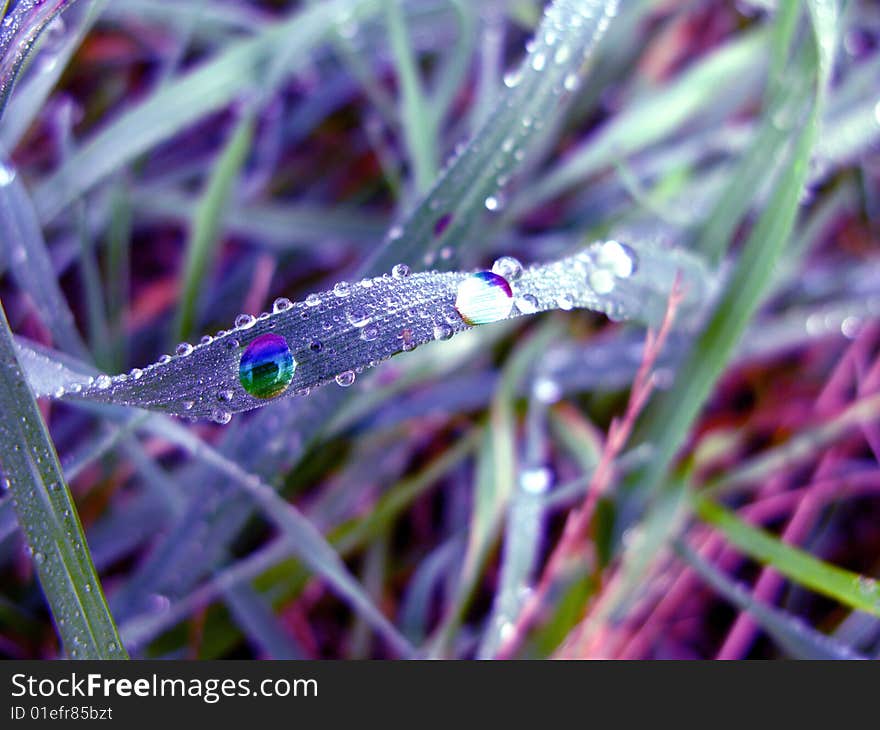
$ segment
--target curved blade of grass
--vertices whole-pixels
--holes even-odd
[[[331,382],[350,385],[356,372],[375,365],[393,355],[437,339],[447,339],[470,327],[456,308],[458,288],[469,274],[433,272],[373,278],[353,285],[343,284],[297,304],[284,300],[273,313],[249,318],[232,330],[193,347],[185,345],[177,356],[114,378],[103,376],[64,391],[63,398],[130,405],[191,417],[205,417],[223,420],[230,414],[259,407],[269,402],[248,393],[240,382],[238,370],[243,349],[256,338],[271,332],[284,337],[296,364],[289,387],[274,399],[308,394],[312,388]],[[652,246],[636,246],[638,259],[634,273],[616,278],[601,257],[608,248],[619,250],[620,243],[595,243],[582,253],[557,262],[525,269],[520,277],[511,282],[516,302],[528,313],[560,308],[582,307],[605,312],[617,319],[636,317],[652,323],[660,317],[677,271],[685,267],[690,307],[700,306],[708,279],[699,261],[679,252]],[[587,284],[596,273],[611,276],[611,290],[598,294]],[[505,320],[524,313],[514,306]]]
[[[766,531],[752,526],[716,503],[699,495],[695,495],[692,501],[696,513],[702,520],[716,528],[733,544],[744,553],[762,564],[771,566],[783,575],[795,582],[836,600],[842,604],[880,617],[880,585],[876,580],[829,564],[795,547],[788,545]]]
[[[43,588],[66,652],[71,658],[118,659],[126,656],[104,598],[102,588],[95,571],[79,519],[49,436],[16,357],[14,344],[3,309],[0,304],[0,407],[4,416],[0,421],[0,463]]]
[[[674,544],[675,551],[710,587],[742,611],[748,611],[757,624],[761,626],[773,640],[794,658],[813,660],[849,660],[866,658],[832,638],[817,631],[797,617],[756,600],[744,587],[730,580],[727,576],[688,547],[683,541],[677,540]]]

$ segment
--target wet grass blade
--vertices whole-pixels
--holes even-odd
[[[95,571],[83,530],[47,430],[16,358],[14,343],[3,310],[0,306],[0,409],[4,415],[0,422],[0,464],[22,528],[25,534],[42,587],[49,604],[66,653],[70,658],[115,659],[124,658],[125,654]]]
[[[744,553],[762,564],[771,566],[783,575],[795,582],[836,600],[842,604],[880,617],[880,586],[874,579],[834,566],[816,558],[802,550],[784,543],[776,537],[743,521],[733,513],[713,502],[698,495],[693,499],[694,509],[701,519],[719,530],[727,539]]]

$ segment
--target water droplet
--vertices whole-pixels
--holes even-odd
[[[509,316],[513,306],[513,294],[506,279],[490,271],[482,271],[470,275],[463,279],[458,286],[455,307],[462,320],[469,325],[477,325],[499,321]]]
[[[339,298],[343,298],[349,296],[351,292],[350,286],[347,282],[339,282],[334,285],[333,290],[334,295]]]
[[[321,304],[321,300],[319,296],[314,293],[310,293],[305,300],[306,305],[310,307],[316,307]]]
[[[193,352],[193,348],[191,344],[186,342],[181,342],[183,343],[178,344],[175,350],[176,354],[181,357],[184,357],[189,355]]]
[[[615,283],[613,272],[603,268],[599,268],[590,272],[587,277],[587,284],[596,294],[603,295],[608,294],[614,289]]]
[[[842,334],[849,339],[853,339],[857,336],[861,326],[861,318],[854,316],[848,316],[841,322],[840,329]]]
[[[492,272],[504,278],[509,282],[514,282],[521,278],[523,271],[522,263],[516,258],[509,256],[504,256],[495,260],[492,266]]]
[[[205,335],[201,337],[200,342],[201,345],[208,345],[212,343],[213,341],[213,337],[209,335]]]
[[[503,78],[504,85],[508,88],[514,88],[518,85],[521,80],[521,74],[519,70],[517,70],[506,73]]]
[[[231,402],[233,398],[233,392],[230,390],[222,390],[217,393],[217,397],[219,401],[226,402]]]
[[[273,305],[273,311],[275,314],[289,310],[293,306],[291,300],[285,297],[279,297],[274,300]]]
[[[369,323],[370,319],[369,314],[363,306],[355,306],[346,310],[346,319],[352,326],[360,328]]]
[[[573,72],[566,75],[563,81],[563,86],[566,91],[573,92],[579,87],[580,81],[578,75]]]
[[[638,260],[637,255],[633,249],[627,245],[614,240],[609,240],[602,244],[597,256],[597,263],[604,268],[608,269],[618,278],[626,279],[637,271]]]
[[[319,353],[323,350],[323,344],[317,340],[310,343],[309,348],[312,352]]]
[[[41,552],[34,552],[33,557],[35,561],[39,564],[42,564],[45,560],[45,555]]]
[[[211,419],[215,422],[219,424],[226,424],[230,422],[233,415],[229,412],[219,408],[214,408],[211,413]]]
[[[551,471],[545,467],[538,467],[529,469],[523,471],[520,476],[519,483],[522,490],[531,494],[538,495],[546,493],[552,484],[553,479]]]
[[[490,196],[485,199],[484,204],[487,210],[494,212],[500,209],[501,203],[498,197],[494,196]]]
[[[184,410],[190,410],[194,407],[195,403],[191,400],[187,400],[182,403],[182,406]]]
[[[398,225],[393,225],[388,232],[388,238],[391,240],[396,240],[400,238],[403,234],[403,230],[402,226]]]
[[[558,296],[556,301],[559,308],[563,310],[567,311],[572,309],[574,305],[574,300],[571,295],[566,293]]]
[[[400,279],[408,277],[410,274],[410,268],[406,264],[400,263],[392,267],[392,276],[396,279]]]
[[[524,294],[516,299],[515,303],[518,310],[524,314],[531,314],[536,312],[539,306],[537,298],[531,294]]]
[[[434,338],[437,340],[449,340],[453,335],[453,329],[447,324],[441,324],[443,323],[435,325],[433,332]]]
[[[0,187],[2,187],[11,184],[14,180],[16,176],[16,170],[11,166],[0,162]]]
[[[353,370],[347,370],[342,372],[335,376],[335,381],[339,386],[344,387],[349,387],[355,382],[356,376]]]
[[[239,365],[239,379],[246,392],[260,399],[269,399],[277,396],[286,390],[292,379],[297,364],[284,337],[272,333],[259,336],[249,343],[242,353]]]
[[[367,341],[372,341],[378,338],[379,334],[379,329],[377,325],[373,324],[367,324],[363,329],[360,336],[362,340]]]
[[[105,374],[101,374],[96,378],[95,383],[96,387],[101,390],[105,390],[111,387],[112,382],[111,377]]]
[[[567,62],[571,55],[571,51],[568,45],[562,45],[557,50],[554,56],[554,63],[561,65]]]
[[[531,65],[534,70],[539,72],[543,70],[546,64],[546,56],[540,52],[535,54],[532,60]]]
[[[543,376],[536,379],[533,384],[532,389],[533,396],[540,402],[547,404],[552,404],[558,402],[562,396],[562,391],[558,383],[551,378]]]
[[[238,315],[235,319],[234,324],[237,329],[245,330],[253,327],[256,323],[256,319],[253,315],[243,313]]]

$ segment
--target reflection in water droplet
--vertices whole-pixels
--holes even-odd
[[[278,313],[289,310],[293,306],[291,300],[284,297],[280,297],[275,299],[273,303],[273,312]]]
[[[292,379],[297,364],[293,357],[284,337],[276,334],[263,334],[251,341],[242,353],[239,365],[239,376],[243,389],[257,398],[266,399],[275,397],[286,390]]]
[[[464,322],[470,325],[484,324],[498,321],[509,316],[513,306],[513,296],[509,284],[506,279],[490,271],[482,271],[470,275],[460,282],[458,287],[455,307]]]
[[[236,329],[248,329],[254,326],[256,322],[256,318],[249,314],[239,314],[236,318],[234,322]]]
[[[348,387],[352,385],[355,381],[356,377],[355,373],[351,369],[346,371],[342,372],[335,376],[335,381],[339,386],[344,387]]]
[[[191,344],[186,342],[181,342],[183,343],[178,344],[175,350],[176,354],[181,357],[185,357],[189,355],[193,352],[193,348]]]

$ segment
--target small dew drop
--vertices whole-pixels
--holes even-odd
[[[209,335],[204,335],[200,340],[200,344],[203,345],[208,345],[212,343],[213,341],[213,337]]]
[[[377,325],[373,324],[368,324],[362,328],[360,336],[362,340],[367,341],[372,341],[378,338],[379,334],[379,329]]]
[[[193,351],[193,346],[189,343],[183,342],[178,344],[175,350],[177,356],[184,357],[190,355]]]
[[[437,324],[434,328],[433,333],[435,340],[446,340],[450,339],[453,335],[453,328],[446,324]]]
[[[503,256],[494,261],[491,271],[510,282],[516,281],[521,278],[523,271],[523,264],[517,259],[510,256]]]
[[[110,376],[105,374],[101,374],[96,378],[95,383],[96,387],[101,390],[106,390],[111,386],[112,382]]]
[[[16,173],[14,168],[1,162],[0,163],[0,187],[8,185],[12,183],[16,177]]]
[[[280,313],[289,310],[293,306],[291,300],[285,297],[279,297],[274,300],[273,305],[273,313]]]
[[[638,258],[634,250],[627,245],[614,240],[609,240],[602,244],[597,256],[598,265],[609,270],[618,278],[625,279],[633,275],[637,270]]]
[[[576,91],[579,86],[580,82],[578,75],[573,72],[566,75],[563,81],[563,86],[566,91],[572,92]]]
[[[231,421],[232,415],[230,412],[224,410],[219,408],[214,408],[211,413],[211,418],[215,423],[222,424],[227,424]]]
[[[504,85],[508,88],[515,88],[519,83],[521,79],[521,73],[517,70],[506,73],[503,78]]]
[[[530,314],[535,313],[538,309],[538,300],[533,294],[524,294],[516,299],[515,302],[517,309],[524,314]]]
[[[545,68],[546,62],[546,56],[540,52],[535,54],[532,60],[531,65],[534,70],[540,72]]]
[[[193,400],[187,400],[182,403],[182,406],[184,410],[192,410],[195,404]]]
[[[570,47],[566,45],[561,45],[557,50],[554,56],[554,63],[561,65],[567,62],[571,56],[571,52]]]
[[[612,272],[603,268],[599,268],[590,272],[587,277],[587,284],[596,294],[605,295],[613,291],[615,284],[614,276]]]
[[[335,284],[333,288],[333,294],[339,298],[343,298],[349,296],[351,292],[350,285],[346,282],[342,281]]]
[[[503,206],[500,196],[492,195],[494,196],[489,196],[484,200],[484,205],[487,210],[491,212],[495,212],[501,209]]]
[[[222,390],[217,393],[217,397],[219,401],[226,402],[231,402],[233,398],[233,394],[231,390]]]
[[[361,306],[355,306],[346,310],[345,316],[349,324],[358,328],[363,327],[369,323],[370,319],[369,314],[365,308]]]
[[[410,268],[406,264],[400,263],[392,267],[392,276],[396,279],[402,279],[408,277],[410,274]]]
[[[558,402],[562,396],[562,392],[558,383],[550,377],[542,376],[535,380],[532,387],[532,393],[536,400],[542,403],[551,404]]]
[[[252,327],[256,324],[256,319],[253,315],[243,313],[237,316],[234,322],[236,329],[246,330]]]
[[[305,300],[306,305],[310,307],[318,307],[321,303],[321,299],[318,295],[314,293],[310,293]]]
[[[349,387],[355,382],[356,376],[353,370],[347,370],[342,372],[335,376],[335,382],[341,387]]]
[[[574,305],[574,301],[573,297],[569,294],[562,294],[557,297],[556,303],[558,307],[563,310],[567,311],[572,309]]]
[[[522,490],[530,494],[538,495],[546,493],[552,484],[553,478],[550,470],[545,467],[538,467],[525,470],[520,475],[519,483]]]

